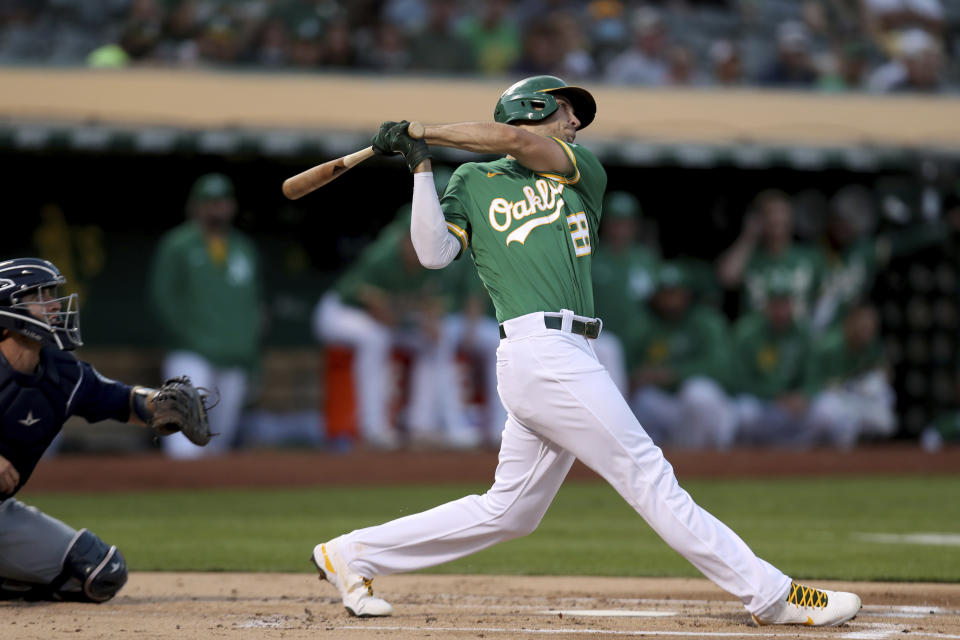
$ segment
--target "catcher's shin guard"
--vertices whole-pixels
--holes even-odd
[[[116,546],[108,545],[87,529],[82,529],[74,539],[65,556],[63,570],[58,578],[50,585],[53,599],[77,601],[104,602],[112,598],[124,585],[127,579],[127,569],[124,558]],[[80,590],[69,590],[63,588],[72,577],[80,584]]]
[[[65,554],[61,573],[49,584],[26,583],[13,580],[0,579],[0,600],[52,601],[103,602],[111,599],[127,581],[127,568],[123,557],[116,547],[106,544],[90,531],[83,529],[74,536]]]

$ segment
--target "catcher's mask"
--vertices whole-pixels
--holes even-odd
[[[559,108],[555,96],[560,95],[568,99],[580,124],[578,130],[585,128],[593,121],[596,113],[596,103],[592,95],[581,87],[569,86],[562,80],[554,76],[542,75],[524,79],[509,87],[500,97],[495,108],[494,121],[508,124],[519,121],[537,121],[548,117]]]
[[[79,308],[77,294],[60,295],[60,286],[66,283],[66,279],[52,262],[37,258],[18,258],[0,262],[0,327],[20,334],[45,344],[55,345],[62,350],[72,350],[82,345],[79,323]]]

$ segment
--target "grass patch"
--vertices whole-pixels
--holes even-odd
[[[370,487],[273,490],[160,491],[119,494],[23,494],[20,499],[75,527],[87,527],[122,550],[134,570],[311,571],[307,558],[314,544],[344,532],[417,512],[486,488],[468,485]],[[926,532],[960,534],[960,476],[871,476],[826,478],[694,481],[683,483],[695,500],[735,530],[758,554],[795,578],[960,581],[960,546],[929,546],[864,542],[855,538],[856,533],[900,534]],[[435,573],[568,574],[635,576],[697,576],[699,572],[671,550],[609,486],[595,483],[569,483],[562,488],[538,530],[530,536],[498,545],[481,553],[428,570]]]

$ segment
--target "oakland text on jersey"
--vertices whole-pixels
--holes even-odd
[[[555,210],[550,221],[556,220],[563,205],[563,199],[557,197],[562,193],[564,185],[551,182],[541,178],[535,181],[536,193],[531,185],[525,185],[522,189],[525,198],[517,201],[511,201],[501,197],[496,198],[491,201],[488,215],[491,226],[498,231],[506,231],[511,225],[512,220],[520,221],[524,218],[540,212]],[[530,231],[522,234],[523,240]],[[536,224],[545,224],[545,222],[540,222]]]

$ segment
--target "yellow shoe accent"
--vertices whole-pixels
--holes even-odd
[[[789,595],[787,597],[787,602],[803,607],[825,608],[828,604],[828,598],[827,594],[819,590],[792,582]],[[807,624],[813,624],[812,621]]]
[[[324,557],[325,566],[328,571],[332,574],[336,574],[336,573],[327,554],[325,545],[321,545],[321,551]]]

